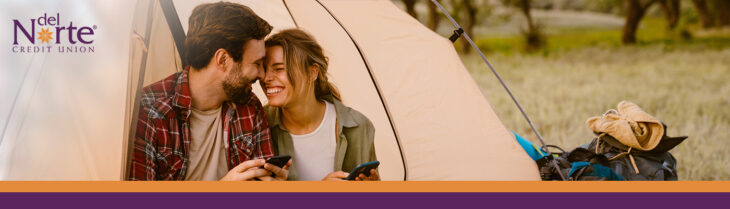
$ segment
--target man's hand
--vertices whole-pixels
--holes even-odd
[[[288,177],[289,172],[289,168],[292,164],[292,160],[290,159],[287,163],[287,164],[282,167],[281,168],[272,164],[267,163],[264,165],[264,169],[269,171],[274,174],[272,178],[272,176],[268,176],[258,177],[263,181],[286,181]]]
[[[345,178],[350,174],[342,171],[337,171],[329,174],[321,180],[324,181],[344,181],[344,177]]]
[[[265,164],[265,159],[257,159],[255,160],[249,160],[242,163],[238,165],[229,171],[220,181],[242,181],[251,180],[257,177],[270,176],[271,172],[265,169],[259,168]]]
[[[378,171],[377,173],[376,169],[371,169],[370,171],[370,175],[368,176],[366,176],[363,174],[362,173],[358,175],[359,176],[355,178],[355,181],[380,181]]]

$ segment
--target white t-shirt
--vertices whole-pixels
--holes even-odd
[[[336,112],[333,104],[325,101],[326,105],[326,110],[323,118],[317,129],[310,133],[302,135],[297,135],[291,134],[294,147],[294,154],[292,162],[298,175],[298,180],[313,181],[317,181],[322,179],[328,174],[334,171],[334,160],[336,145],[336,135],[335,131],[336,117]]]

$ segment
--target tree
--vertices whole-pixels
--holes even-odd
[[[441,17],[438,11],[438,9],[436,5],[430,2],[428,2],[427,5],[428,5],[429,17],[429,21],[427,26],[434,31],[437,31],[439,25],[441,20]],[[438,0],[436,1],[440,2],[442,1]]]
[[[675,29],[678,24],[679,20],[680,12],[680,1],[678,0],[660,0],[659,2],[662,9],[664,13],[666,21],[667,21],[667,30],[671,30]]]
[[[473,37],[478,37],[474,34],[474,28],[491,14],[492,8],[488,0],[454,0],[452,1],[443,1],[444,7],[448,9],[448,13],[458,22],[464,31],[466,33]],[[425,25],[436,32],[442,20],[442,16],[438,7],[430,1],[427,2],[428,8],[428,21]],[[464,42],[458,42],[455,47],[465,53],[470,53],[472,49],[468,43]],[[406,0],[402,0],[406,5],[406,11],[410,7],[415,7],[413,6],[408,6],[409,2]],[[441,4],[442,0],[435,0]]]
[[[477,8],[478,0],[460,0],[448,2],[450,7],[451,8],[449,12],[454,19],[460,24],[465,33],[469,34],[473,38],[478,36],[474,34],[473,35],[474,27],[479,24],[480,18],[476,17],[479,15],[489,13],[489,8],[487,4],[480,5]],[[457,48],[462,49],[459,51],[466,53],[471,53],[471,45],[465,42],[460,42],[462,43],[457,43]],[[481,3],[487,3],[485,1]]]
[[[700,22],[703,28],[722,27],[730,25],[730,1],[726,0],[692,0],[694,6],[698,14]]]
[[[403,0],[404,5],[405,3],[407,13],[409,14],[416,19],[418,19],[418,15],[415,9],[415,5],[417,1],[415,0]]]
[[[713,19],[714,21],[713,16],[710,11],[706,0],[692,0],[694,6],[698,14],[699,18],[702,28],[709,28],[713,27],[714,24]]]
[[[520,9],[524,15],[526,19],[527,23],[527,31],[523,32],[525,36],[526,40],[526,51],[532,51],[536,50],[540,48],[544,45],[544,38],[538,26],[534,22],[530,13],[531,7],[530,0],[520,0],[519,5]]]
[[[622,35],[622,42],[625,44],[629,44],[636,43],[636,32],[638,28],[640,22],[647,10],[653,3],[657,2],[657,0],[627,0],[626,3],[626,13],[626,20],[623,28]]]
[[[476,24],[477,24],[477,19],[476,17],[478,9],[475,7],[474,0],[462,0],[461,3],[465,13],[466,14],[463,19],[462,27],[467,34],[473,35],[473,29]],[[462,51],[466,53],[470,53],[471,51],[471,46],[468,44],[463,44],[462,47]]]
[[[730,26],[730,0],[715,0],[711,2],[713,2],[715,17],[715,26],[717,27]]]
[[[522,29],[522,34],[525,38],[526,46],[525,51],[533,51],[543,47],[545,44],[545,39],[540,26],[536,24],[532,17],[531,12],[532,5],[530,0],[502,0],[502,5],[516,7],[525,17],[528,28]]]

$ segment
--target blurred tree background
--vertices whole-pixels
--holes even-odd
[[[604,45],[613,46],[634,44],[663,43],[677,44],[699,42],[710,42],[719,44],[723,47],[728,45],[730,21],[730,0],[544,0],[540,1],[528,0],[438,0],[461,25],[465,31],[477,42],[482,50],[501,52],[510,52],[515,51],[548,53],[557,50],[596,45]],[[395,0],[399,5],[411,15],[433,30],[447,37],[451,35],[454,28],[446,17],[428,0]],[[470,53],[471,49],[466,43],[457,43],[459,51],[463,53]]]
[[[590,141],[595,135],[585,126],[586,118],[599,116],[622,100],[634,102],[669,126],[666,133],[671,136],[688,135],[688,139],[670,152],[678,159],[679,180],[730,180],[730,108],[730,4],[729,0],[453,0],[439,0],[476,43],[512,90],[547,142],[569,150]],[[486,66],[464,39],[460,38],[454,44],[465,65],[506,127],[535,142],[536,137],[515,106]],[[394,0],[403,10],[445,38],[451,36],[455,28],[430,0]]]

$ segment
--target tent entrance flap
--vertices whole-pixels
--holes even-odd
[[[154,1],[147,0],[146,16],[140,15],[135,19],[135,22],[142,22],[142,20],[137,20],[144,17],[145,22],[144,37],[135,37],[142,40],[143,48],[140,50],[133,39],[130,43],[130,57],[134,58],[135,57],[134,53],[138,51],[142,53],[139,66],[135,71],[133,61],[130,65],[131,70],[129,70],[127,96],[128,98],[132,97],[132,100],[127,103],[125,118],[127,122],[125,126],[127,133],[127,137],[125,137],[125,142],[126,148],[121,170],[122,181],[128,179],[129,172],[128,168],[130,168],[134,147],[134,139],[136,128],[134,128],[138,119],[139,104],[140,92],[144,83],[143,81],[149,48],[149,43],[152,26],[152,20],[154,9]],[[139,11],[140,7],[144,1],[138,1],[135,13]],[[139,35],[135,30],[134,27],[132,33]],[[136,80],[136,83],[131,82]]]
[[[128,79],[127,99],[128,97],[125,129],[125,146],[121,175],[123,179],[127,179],[133,153],[137,122],[140,109],[139,102],[142,88],[174,73],[182,70],[182,46],[185,36],[172,1],[158,0],[139,0],[133,18],[132,31],[133,37],[130,43],[130,61]]]

